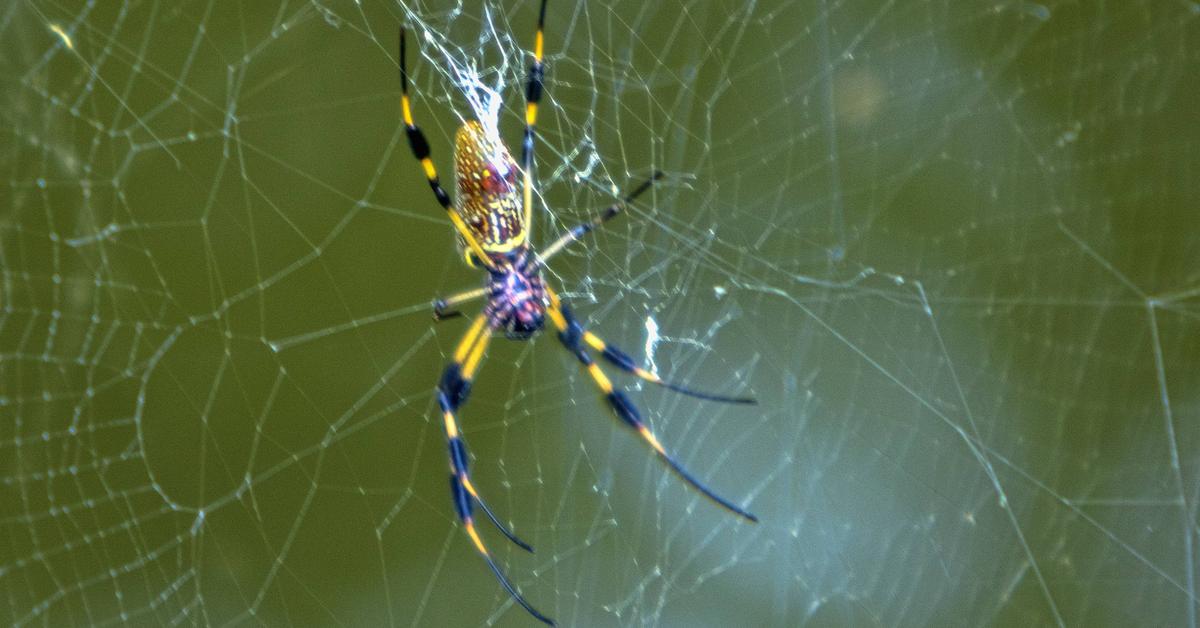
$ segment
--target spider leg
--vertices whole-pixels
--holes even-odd
[[[473,515],[474,504],[478,504],[495,526],[513,543],[530,552],[532,548],[506,528],[486,505],[470,480],[466,447],[462,440],[455,417],[456,412],[468,398],[472,381],[479,367],[492,334],[485,315],[480,315],[468,330],[456,349],[452,363],[447,366],[437,388],[438,402],[443,414],[450,459],[450,487],[456,513],[473,544],[501,584],[513,599],[535,618],[551,626],[555,622],[538,611],[524,599],[496,564],[476,528]]]
[[[616,346],[608,343],[593,333],[584,329],[580,323],[576,320],[568,307],[560,304],[560,310],[568,326],[567,334],[575,345],[581,340],[602,356],[608,362],[623,371],[644,380],[685,395],[706,400],[734,404],[755,405],[758,401],[749,397],[736,397],[720,395],[691,389],[678,384],[662,380],[658,375],[637,366],[633,358]]]
[[[537,255],[537,264],[542,265],[568,245],[576,241],[621,213],[626,206],[647,190],[657,181],[665,175],[660,171],[655,171],[650,177],[631,192],[626,195],[621,201],[610,206],[587,222],[581,224],[567,231]]]
[[[447,367],[438,386],[439,402],[443,412],[451,461],[452,481],[456,479],[482,509],[495,526],[513,543],[532,553],[532,547],[518,537],[500,522],[478,493],[470,479],[465,445],[462,441],[454,416],[455,411],[467,400],[474,375],[482,361],[482,357],[490,340],[491,330],[485,327],[486,316],[479,316],[465,335],[456,351],[453,363]]]
[[[449,309],[463,303],[468,302],[486,295],[488,289],[484,288],[475,289],[458,293],[446,298],[436,298],[432,304],[434,321],[439,322],[458,317],[463,315],[461,311]]]
[[[534,130],[536,124],[539,104],[543,93],[544,67],[543,63],[544,41],[544,22],[547,0],[542,0],[540,7],[535,37],[534,52],[534,61],[529,68],[526,91],[526,121],[522,145],[523,195],[524,223],[527,229],[532,230],[533,186],[532,173],[534,158]]]
[[[421,129],[416,125],[412,115],[410,97],[408,91],[408,77],[406,61],[406,42],[405,29],[401,25],[399,40],[400,74],[402,91],[401,102],[403,119],[406,126],[406,133],[410,147],[414,156],[421,164],[429,184],[438,202],[446,211],[455,228],[480,263],[489,268],[495,268],[491,258],[483,249],[478,240],[454,208],[448,194],[442,186],[435,166],[432,161],[430,147]]]
[[[572,331],[584,331],[576,324],[573,328],[564,313],[558,296],[547,288],[551,300],[547,310],[549,317],[559,331],[559,339],[578,359],[604,395],[618,417],[640,435],[668,466],[682,479],[715,503],[752,522],[758,522],[758,517],[714,492],[694,476],[668,452],[655,435],[644,422],[637,408],[624,392],[616,388],[600,366],[594,361],[582,343],[582,337]]]

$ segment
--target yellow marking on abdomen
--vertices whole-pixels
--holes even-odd
[[[522,227],[522,230],[512,237],[507,240],[493,244],[486,244],[482,245],[484,250],[490,253],[507,253],[523,245],[526,240],[526,232]]]
[[[480,263],[490,268],[495,266],[486,252],[485,252],[470,228],[466,224],[459,215],[455,209],[448,208],[447,212],[458,233],[461,235],[466,242],[471,252],[474,252]],[[467,264],[471,266],[469,259]]]
[[[452,439],[458,437],[458,429],[452,413],[448,412],[444,412],[444,418],[445,428],[448,438]]]
[[[421,164],[428,179],[432,180],[437,178],[437,172],[431,158],[427,157],[421,160]]]

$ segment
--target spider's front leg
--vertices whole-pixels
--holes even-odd
[[[474,524],[474,505],[478,504],[495,526],[512,542],[527,551],[532,552],[532,548],[503,525],[482,499],[471,481],[468,469],[468,454],[457,425],[456,412],[467,401],[474,376],[478,369],[493,332],[485,315],[479,315],[457,347],[453,360],[445,369],[437,388],[437,399],[443,415],[450,461],[450,485],[455,511],[472,543],[505,589],[527,612],[546,624],[554,625],[554,621],[535,609],[519,594],[493,560]]]

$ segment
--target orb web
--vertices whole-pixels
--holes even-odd
[[[658,169],[667,176],[626,212],[552,260],[547,276],[592,330],[629,351],[644,368],[689,387],[758,397],[757,408],[704,403],[619,377],[662,439],[698,477],[763,518],[747,526],[687,489],[612,417],[586,375],[548,332],[532,343],[495,342],[460,418],[479,491],[536,553],[528,556],[480,525],[499,562],[529,600],[565,625],[1008,625],[1196,625],[1197,396],[1200,297],[1195,70],[1200,64],[1196,3],[947,2],[550,2],[546,24],[547,83],[538,126],[534,242],[543,243],[597,213]],[[430,321],[431,299],[478,286],[406,146],[398,109],[396,38],[401,23],[410,28],[414,110],[448,183],[454,130],[481,108],[498,107],[495,132],[518,145],[536,7],[532,2],[17,2],[0,9],[3,212],[0,234],[0,622],[19,625],[194,624],[527,625],[459,530],[446,486],[446,446],[431,390],[465,325]]]

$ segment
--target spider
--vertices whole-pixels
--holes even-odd
[[[469,120],[458,129],[455,138],[455,171],[459,201],[456,207],[440,182],[427,139],[413,120],[408,86],[405,28],[400,29],[399,46],[402,113],[409,145],[424,171],[434,195],[454,225],[466,263],[488,271],[484,287],[434,301],[435,321],[460,314],[449,307],[484,296],[487,303],[456,347],[452,361],[445,369],[435,392],[443,417],[449,453],[450,487],[455,511],[469,539],[509,595],[536,619],[551,626],[555,622],[528,603],[498,567],[475,526],[474,511],[476,504],[506,538],[529,553],[533,548],[506,527],[481,498],[468,472],[468,455],[455,416],[467,400],[472,383],[492,336],[501,331],[510,339],[527,340],[539,331],[549,317],[563,346],[574,355],[603,394],[619,419],[635,431],[679,477],[713,502],[753,523],[758,517],[711,490],[684,468],[667,450],[643,420],[636,406],[623,391],[616,387],[593,357],[593,351],[617,369],[675,392],[707,400],[738,404],[754,404],[756,400],[699,392],[661,379],[656,374],[638,367],[628,354],[584,328],[541,274],[546,262],[568,245],[613,218],[663,176],[658,171],[631,192],[587,222],[570,229],[539,252],[530,245],[533,199],[534,130],[543,86],[543,34],[546,0],[542,0],[539,10],[532,63],[527,76],[525,126],[519,167],[496,131],[477,120]]]

